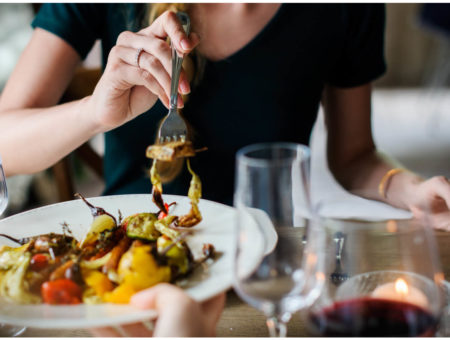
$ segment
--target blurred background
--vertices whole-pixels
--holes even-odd
[[[444,175],[450,178],[450,4],[390,3],[386,5],[387,12],[385,53],[388,69],[385,75],[375,82],[373,98],[373,133],[378,148],[407,167],[423,176]],[[102,136],[98,136],[50,169],[31,176],[15,176],[7,179],[11,200],[6,214],[12,214],[35,207],[73,198],[73,192],[79,192],[87,197],[101,195],[103,188],[101,173]],[[32,33],[30,24],[38,5],[15,3],[11,4],[1,3],[0,8],[0,93],[3,88],[16,62]],[[64,100],[70,100],[79,96],[87,95],[93,88],[100,64],[100,53],[98,44],[83,64],[66,94]],[[320,148],[327,135],[320,114],[311,143],[312,148]],[[319,156],[319,162],[324,162],[324,158]]]

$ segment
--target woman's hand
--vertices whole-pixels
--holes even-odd
[[[398,207],[410,210],[414,216],[433,228],[450,231],[450,182],[443,176],[436,176],[429,179],[424,179],[418,175],[408,171],[402,171],[395,174],[388,180],[386,189],[386,202]]]
[[[169,106],[171,74],[172,65],[171,60],[171,46],[165,41],[168,36],[179,54],[188,54],[199,42],[199,37],[193,32],[188,38],[174,12],[167,11],[160,16],[148,27],[136,33],[125,31],[120,34],[115,45],[110,52],[105,70],[90,99],[90,106],[99,126],[105,131],[116,127],[132,119],[151,108],[159,98],[165,106]],[[190,92],[190,87],[185,72],[182,70],[180,77],[179,92],[185,94]],[[184,106],[180,95],[178,101],[179,106]]]
[[[408,204],[409,208],[416,217],[421,218],[428,217],[433,228],[450,231],[450,184],[449,180],[442,176],[437,176],[420,182],[416,184],[413,192],[409,195]]]
[[[158,313],[158,317],[155,322],[153,332],[148,329],[143,323],[121,325],[121,331],[111,327],[92,330],[94,335],[104,337],[111,337],[123,335],[129,337],[141,336],[170,337],[211,337],[215,335],[216,326],[224,306],[225,298],[225,294],[223,293],[201,304],[197,303],[178,287],[166,283],[162,283],[140,292],[134,295],[131,300],[131,304],[142,309],[155,309]]]

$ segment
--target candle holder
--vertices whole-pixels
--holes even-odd
[[[324,219],[315,220],[326,232],[327,237],[325,251],[327,281],[321,295],[305,314],[310,335],[323,336],[362,337],[366,336],[377,337],[433,336],[436,332],[445,302],[442,287],[444,276],[441,269],[434,236],[430,227],[426,225],[426,220],[395,220],[376,222]],[[345,246],[340,251],[340,264],[349,277],[338,284],[332,280],[336,265],[336,232],[345,235]]]

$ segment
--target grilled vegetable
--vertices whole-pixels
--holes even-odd
[[[168,267],[163,265],[159,265],[152,253],[152,245],[140,245],[135,243],[122,257],[118,269],[118,273],[123,283],[128,283],[137,289],[142,289],[147,288],[159,282],[166,282],[170,281],[170,271]]]
[[[162,236],[158,238],[157,245],[159,255],[164,252],[164,254],[168,259],[168,265],[172,267],[172,266],[177,267],[177,273],[185,274],[189,269],[189,259],[188,259],[185,247],[181,247],[176,245],[173,241],[165,236]],[[166,251],[164,250],[169,249]]]
[[[167,209],[162,198],[162,184],[161,179],[157,171],[157,165],[156,167],[157,160],[155,159],[150,170],[150,178],[152,185],[152,199],[155,204],[160,210],[166,214],[168,213]]]
[[[31,258],[30,265],[30,269],[34,271],[39,271],[43,269],[48,266],[49,262],[49,256],[45,254],[36,254]]]
[[[109,271],[117,269],[119,262],[123,254],[126,252],[130,245],[131,241],[128,237],[123,237],[119,242],[110,252],[111,256],[102,268],[103,273],[107,274]]]
[[[90,208],[92,216],[95,218],[102,215],[107,215],[111,217],[114,221],[116,224],[116,220],[115,217],[104,210],[103,208],[94,206],[84,198],[81,194],[77,193],[74,195],[79,198]]]
[[[170,205],[166,203],[164,203],[165,208],[167,212],[166,214],[164,211],[160,211],[160,213],[158,215],[157,219],[159,220],[164,218],[167,217],[169,208]]]
[[[9,259],[15,258],[14,263],[7,263],[6,266],[8,269],[0,273],[0,294],[4,297],[12,300],[18,303],[36,303],[40,302],[40,298],[30,292],[25,276],[31,260],[31,254],[27,252],[25,247],[21,247],[17,249],[11,250]]]
[[[121,281],[121,284],[111,292],[105,293],[104,298],[105,302],[122,303],[128,303],[132,295],[137,291],[148,288],[160,282],[169,282],[171,278],[171,272],[169,267],[164,265],[159,265],[152,253],[152,246],[139,244],[135,241],[132,246],[121,258],[118,269],[118,274]]]
[[[129,283],[124,283],[115,288],[113,291],[105,293],[103,296],[103,301],[111,303],[124,304],[125,304],[129,303],[131,296],[138,292],[138,290],[133,287],[134,286]]]
[[[74,238],[70,236],[64,234],[48,233],[50,234],[45,234],[29,237],[18,239],[12,237],[4,234],[0,234],[0,236],[5,237],[13,241],[22,245],[26,245],[32,253],[47,252],[51,251],[52,254],[55,255],[69,251],[76,247],[76,242]]]
[[[57,267],[50,275],[48,279],[52,281],[65,278],[65,274],[68,269],[75,264],[73,260],[68,260],[70,261],[64,262],[61,266]]]
[[[153,159],[158,160],[170,162],[177,158],[190,157],[194,157],[196,152],[191,141],[174,141],[162,144],[157,144],[149,146],[146,151],[146,156]]]
[[[88,287],[92,288],[97,296],[102,297],[105,293],[114,290],[114,284],[109,280],[108,276],[96,270],[87,270],[83,271],[83,275],[84,281]]]
[[[80,247],[93,243],[99,239],[100,233],[109,230],[113,230],[116,226],[115,220],[110,217],[111,216],[104,214],[106,215],[100,215],[94,218],[90,228],[84,239],[80,242]]]
[[[60,279],[53,281],[48,281],[43,284],[41,290],[41,294],[44,302],[48,304],[77,304],[81,303],[82,299],[82,290],[80,286],[73,281],[69,279]]]
[[[200,179],[198,175],[194,173],[191,168],[189,159],[186,160],[188,169],[192,176],[188,193],[188,197],[190,198],[191,202],[191,209],[188,214],[183,216],[179,218],[176,224],[177,226],[186,227],[191,227],[199,223],[202,219],[201,213],[198,208],[199,200],[201,198],[202,188]]]
[[[95,242],[99,239],[101,233],[107,231],[113,231],[117,227],[117,223],[115,217],[105,211],[103,208],[94,206],[90,203],[81,195],[77,193],[75,196],[79,197],[90,209],[92,215],[94,219],[88,232],[80,244],[80,247],[91,244]]]
[[[160,234],[155,228],[154,224],[157,219],[156,214],[150,213],[140,213],[127,217],[122,224],[126,223],[126,233],[129,238],[134,238],[152,241],[156,241],[156,240]]]
[[[17,248],[7,247],[9,246],[3,246],[0,250],[0,269],[1,271],[8,270],[11,268],[15,267],[22,256],[26,251],[29,247],[29,244],[26,244],[22,246]]]
[[[111,252],[108,252],[107,254],[102,257],[98,258],[94,260],[87,261],[83,261],[81,262],[81,266],[82,268],[91,269],[95,269],[99,268],[103,266],[108,262],[111,257]]]
[[[175,239],[180,236],[180,232],[176,230],[169,227],[169,225],[170,225],[177,220],[177,216],[168,215],[168,216],[162,219],[155,222],[154,225],[157,230],[162,234],[167,236],[167,237],[171,239]]]

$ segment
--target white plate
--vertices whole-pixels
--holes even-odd
[[[182,284],[183,289],[197,301],[203,301],[231,287],[233,278],[232,271],[232,264],[234,241],[235,208],[205,200],[201,200],[199,206],[204,220],[193,228],[195,234],[187,240],[194,255],[200,254],[203,243],[212,243],[220,256],[213,263],[192,273]],[[156,317],[156,312],[152,310],[141,311],[128,305],[119,305],[109,304],[91,305],[55,306],[42,304],[36,305],[23,305],[10,303],[0,298],[0,322],[39,328],[87,328],[133,322]],[[74,200],[43,207],[26,212],[0,220],[0,232],[18,238],[53,232],[62,233],[61,223],[66,222],[77,239],[81,238],[90,226],[92,219],[89,208],[80,200]],[[88,199],[93,205],[98,206],[117,217],[119,208],[123,217],[140,212],[154,212],[158,210],[152,202],[150,195],[146,194],[97,197]],[[169,203],[175,201],[176,205],[171,212],[176,215],[186,214],[190,208],[189,198],[180,196],[164,195],[164,200]],[[10,241],[0,237],[0,244],[18,246]]]

